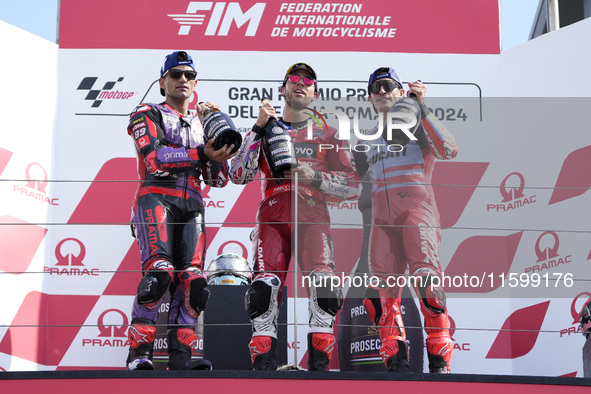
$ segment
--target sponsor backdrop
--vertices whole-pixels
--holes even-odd
[[[588,19],[500,54],[498,1],[436,0],[377,2],[202,2],[189,0],[105,2],[61,0],[60,48],[34,39],[3,23],[0,28],[26,45],[1,44],[2,52],[23,60],[35,53],[35,61],[19,63],[19,71],[40,80],[33,90],[19,78],[5,78],[12,99],[1,105],[5,127],[0,145],[0,173],[3,202],[0,213],[0,371],[123,368],[127,350],[127,327],[133,295],[140,277],[138,251],[127,224],[137,180],[135,152],[126,130],[129,113],[141,102],[161,102],[157,81],[161,61],[170,50],[187,49],[196,60],[199,82],[193,102],[215,100],[244,133],[254,124],[261,97],[268,97],[281,112],[280,83],[288,66],[302,60],[317,70],[321,97],[336,103],[351,117],[373,118],[371,111],[361,111],[368,75],[379,66],[394,66],[404,82],[420,79],[428,86],[428,104],[454,135],[461,151],[454,161],[436,163],[433,180],[442,221],[441,263],[445,273],[455,350],[452,371],[460,373],[560,376],[582,376],[582,337],[578,331],[578,313],[590,294],[591,236],[588,217],[591,156],[591,142],[585,120],[591,88],[589,55],[573,48],[591,33]],[[203,189],[208,227],[208,262],[222,252],[236,252],[252,262],[253,248],[249,238],[260,196],[260,184]],[[361,217],[355,200],[331,207],[337,270],[343,279],[354,271],[361,249]],[[288,276],[288,360],[306,363],[307,311],[305,289]],[[377,351],[380,342],[351,343],[348,353]],[[1,64],[2,75],[12,75],[13,65]],[[365,312],[358,308],[340,311],[358,317]],[[327,121],[336,124],[336,117],[327,114]],[[330,366],[338,370],[338,356]],[[561,80],[577,81],[573,87]],[[346,290],[359,284],[345,283]]]

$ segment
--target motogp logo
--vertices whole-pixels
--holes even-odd
[[[97,108],[102,104],[104,100],[127,100],[134,96],[134,92],[121,91],[117,90],[113,90],[116,84],[124,80],[124,77],[120,77],[114,81],[108,81],[100,88],[95,88],[95,84],[99,77],[84,77],[77,88],[77,90],[87,90],[88,92],[84,100],[92,101],[91,108]]]

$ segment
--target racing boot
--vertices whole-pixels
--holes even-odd
[[[130,344],[129,354],[126,363],[127,370],[153,370],[154,368],[152,361],[154,343],[156,332],[155,322],[147,319],[134,319],[128,331],[128,337]]]
[[[447,331],[441,331],[436,333],[428,334],[426,341],[429,364],[429,372],[437,374],[446,374],[451,372],[450,363],[453,352],[453,342]]]
[[[183,328],[175,328],[168,331],[168,343],[169,361],[168,368],[171,370],[211,370],[212,366],[210,362],[204,359],[192,360],[192,354],[193,350],[197,345],[197,336],[192,328]]]
[[[254,370],[273,371],[277,369],[277,339],[269,336],[253,336],[249,344],[250,354]]]
[[[410,368],[409,361],[409,354],[407,342],[400,339],[395,336],[392,336],[384,340],[380,349],[380,354],[385,363],[386,367],[389,372],[409,372]]]
[[[429,363],[429,369],[430,373],[451,373],[450,364],[453,352],[453,342],[449,333],[449,319],[444,297],[440,291],[440,294],[433,297],[426,297],[420,298],[421,310],[424,318],[425,330],[427,334],[426,344]]]
[[[335,343],[335,339],[333,334],[327,333],[316,332],[314,333],[308,333],[308,371],[328,371],[329,364]]]
[[[410,368],[408,345],[406,339],[406,335],[400,310],[400,299],[380,295],[379,298],[377,292],[368,290],[368,297],[363,302],[366,309],[371,320],[377,325],[382,343],[380,350],[380,354],[389,372],[408,372]]]

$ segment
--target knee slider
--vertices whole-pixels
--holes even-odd
[[[209,298],[210,292],[209,288],[207,286],[207,281],[201,273],[201,271],[195,268],[191,268],[181,272],[179,277],[185,292],[185,306],[191,315],[199,314],[205,310]],[[187,289],[189,294],[186,294]]]
[[[160,261],[155,264],[153,264],[151,269],[143,276],[138,287],[137,294],[138,304],[150,307],[150,304],[156,306],[162,299],[172,280],[172,265],[166,261]]]
[[[333,316],[335,316],[341,308],[343,303],[343,298],[341,288],[334,288],[332,285],[332,280],[333,274],[328,272],[319,271],[315,271],[310,274],[312,287],[310,289],[311,291],[312,299],[321,310],[328,313]]]
[[[270,305],[274,302],[272,298],[277,296],[280,286],[280,279],[274,275],[257,278],[252,282],[250,289],[245,293],[245,308],[252,320],[266,313],[270,309]]]
[[[417,271],[417,274],[424,276],[417,283],[417,292],[418,292],[422,303],[426,308],[435,313],[441,314],[446,312],[446,296],[441,285],[434,286],[432,278],[433,274],[430,272],[423,272]]]

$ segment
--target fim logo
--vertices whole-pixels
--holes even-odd
[[[129,347],[129,341],[126,333],[129,323],[129,321],[126,315],[121,311],[117,309],[108,309],[100,315],[97,321],[97,326],[100,334],[95,338],[82,338],[82,346],[99,347]],[[121,323],[120,325],[114,324],[108,326],[105,322],[105,317],[108,313],[111,317],[119,315]]]
[[[91,108],[98,108],[102,103],[105,100],[113,99],[124,100],[130,99],[135,93],[116,90],[113,90],[116,83],[123,81],[124,77],[120,77],[115,81],[109,81],[105,83],[101,89],[93,89],[98,77],[85,77],[80,83],[76,90],[87,90],[88,92],[84,100],[88,100],[92,101]]]
[[[55,250],[55,254],[57,261],[54,267],[44,267],[44,271],[50,275],[84,276],[98,276],[99,268],[87,269],[82,262],[86,254],[86,248],[82,242],[75,238],[66,238],[58,243]],[[75,253],[66,253],[73,249],[77,249]]]
[[[263,15],[266,3],[255,3],[248,11],[243,12],[238,2],[229,2],[226,8],[226,2],[207,2],[198,2],[190,1],[185,14],[168,14],[168,16],[180,24],[178,35],[189,35],[192,26],[204,24],[208,15],[199,12],[208,10],[209,18],[204,36],[227,36],[233,23],[239,28],[248,23],[244,36],[255,36],[257,30]]]

